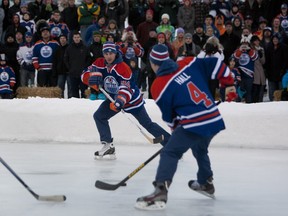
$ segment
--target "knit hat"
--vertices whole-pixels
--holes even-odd
[[[184,36],[185,40],[187,38],[192,38],[192,34],[190,33],[186,33]]]
[[[149,60],[153,63],[160,66],[163,62],[170,59],[169,56],[169,54],[167,46],[163,44],[156,44],[158,45],[154,45],[151,51],[149,56]]]
[[[168,14],[166,13],[164,13],[161,17],[161,19],[164,19],[165,18],[169,20],[170,18]]]
[[[25,37],[32,37],[32,33],[29,31],[28,31],[25,33]]]
[[[93,31],[93,36],[98,35],[100,37],[101,37],[101,33],[98,31]]]
[[[102,52],[104,53],[111,52],[117,54],[117,49],[115,43],[108,41],[109,42],[105,42],[103,45]]]
[[[254,43],[253,42],[258,40],[259,41],[260,41],[259,37],[257,35],[253,35],[250,40],[250,43]]]
[[[180,27],[177,29],[177,34],[181,33],[185,33],[184,29]]]

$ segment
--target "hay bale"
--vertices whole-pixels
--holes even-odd
[[[90,88],[87,88],[85,91],[86,98],[89,99],[91,92]]]
[[[35,97],[52,98],[61,98],[62,90],[58,87],[35,87],[31,88],[27,87],[18,87],[16,93],[16,98],[22,98],[26,99],[29,97]]]
[[[275,90],[273,96],[274,96],[273,100],[276,101],[281,101],[281,95],[283,90]]]

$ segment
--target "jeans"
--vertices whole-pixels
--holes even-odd
[[[191,149],[193,155],[197,162],[198,166],[197,179],[200,184],[205,184],[209,177],[213,176],[213,171],[212,173],[210,159],[208,155],[208,148],[213,136],[208,137],[204,137],[194,133],[188,131],[179,126],[173,132],[167,144],[165,145],[160,154],[160,159],[157,171],[156,178],[156,182],[161,182],[168,181],[172,182],[175,172],[176,172],[179,159],[181,159],[182,155],[189,149]]]
[[[250,103],[254,102],[252,100],[252,93],[253,83],[254,79],[253,78],[243,77],[242,76],[240,85],[241,89],[242,89],[246,91],[245,97],[245,101],[246,103]]]
[[[277,89],[278,90],[282,89],[282,83],[280,80],[279,82],[275,81],[269,81],[268,79],[268,90],[269,100],[272,101],[274,100],[274,93]]]
[[[60,89],[61,87],[62,93],[62,98],[64,98],[64,93],[66,81],[67,81],[67,92],[68,98],[71,98],[72,94],[71,93],[71,84],[69,76],[66,74],[60,74],[62,75],[58,75],[57,80],[57,85]]]
[[[83,98],[87,97],[85,95],[85,91],[87,88],[87,87],[81,80],[80,76],[78,77],[80,78],[76,77],[69,76],[71,87],[71,97],[79,98]],[[81,95],[79,95],[79,90],[81,93]]]

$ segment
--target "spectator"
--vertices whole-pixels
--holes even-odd
[[[287,3],[286,5],[285,3],[281,5],[281,13],[275,17],[279,18],[280,22],[280,25],[285,33],[286,37],[288,37],[288,18],[287,7]]]
[[[239,37],[240,38],[241,38],[242,32],[242,22],[240,17],[235,17],[232,23],[233,25],[233,33]]]
[[[260,40],[260,42],[263,38],[263,31],[266,26],[267,28],[267,20],[263,17],[262,16],[259,18],[259,22],[257,23],[259,23],[257,31],[254,32],[253,35],[257,35]]]
[[[32,59],[33,63],[35,69],[37,69],[37,86],[42,87],[49,87],[56,86],[56,82],[55,77],[53,77],[52,69],[53,59],[53,54],[59,46],[58,42],[54,40],[51,40],[50,35],[50,30],[48,26],[43,26],[40,30],[41,35],[41,39],[35,43],[35,45],[33,49],[33,55]]]
[[[11,67],[13,70],[15,74],[16,83],[15,84],[13,87],[14,94],[19,86],[20,82],[20,75],[19,71],[20,67],[16,57],[19,46],[16,42],[15,39],[15,34],[8,32],[5,36],[5,41],[4,45],[1,45],[0,49],[0,53],[4,53],[7,65]]]
[[[272,43],[270,43],[267,49],[266,56],[266,63],[265,65],[267,78],[268,80],[268,93],[270,101],[274,101],[274,91],[282,89],[281,81],[282,77],[286,72],[287,68],[288,50],[286,45],[281,42],[279,33],[274,33],[272,37]]]
[[[146,12],[146,20],[138,25],[137,32],[136,31],[136,36],[138,40],[138,42],[142,45],[140,46],[144,46],[147,41],[148,41],[149,37],[149,33],[151,29],[156,29],[158,27],[158,23],[154,22],[153,19],[154,14],[153,10],[149,9]]]
[[[88,49],[83,43],[81,40],[81,36],[79,32],[74,32],[73,35],[73,41],[67,48],[64,55],[64,60],[69,72],[69,77],[71,84],[71,96],[77,98],[86,98],[85,91],[88,87],[86,85],[82,83],[81,78],[82,71],[90,64],[90,58]],[[79,92],[80,90],[80,94],[79,96]]]
[[[1,85],[0,92],[0,99],[12,99],[13,97],[13,91],[12,89],[16,82],[14,73],[13,68],[10,67],[7,63],[6,59],[5,54],[1,53],[0,56],[0,77],[5,77],[5,79],[0,79],[0,87]]]
[[[167,29],[168,30],[171,32],[172,36],[172,41],[174,40],[175,34],[175,30],[174,26],[170,23],[170,16],[166,13],[161,16],[161,20],[160,25],[156,28],[156,32],[158,33],[163,32],[161,33],[165,33]]]
[[[65,64],[64,59],[64,55],[66,50],[68,46],[68,40],[66,35],[60,35],[59,40],[59,44],[60,46],[56,49],[54,54],[53,55],[53,65],[52,63],[53,76],[56,77],[57,81],[57,86],[62,90],[61,97],[64,98],[65,85],[67,82],[67,94],[68,98],[71,98],[71,85],[70,80],[68,74],[68,69]]]
[[[224,55],[224,61],[228,66],[228,60],[237,48],[239,47],[240,43],[240,38],[236,35],[234,34],[233,30],[233,26],[231,21],[227,21],[225,24],[225,33],[219,37],[219,40],[222,45],[224,49],[223,51]]]
[[[212,33],[210,32],[209,31],[208,36],[212,36],[213,35],[217,37],[218,39],[220,35],[218,30],[214,24],[213,20],[214,20],[213,16],[209,15],[207,15],[205,19],[203,27],[204,29],[205,34],[207,34],[207,28],[210,27],[212,28]]]
[[[97,3],[93,3],[93,0],[84,0],[78,8],[77,10],[78,16],[78,21],[80,26],[81,38],[84,39],[86,38],[86,32],[88,27],[94,23],[97,19],[100,13],[100,7]],[[90,43],[92,40],[92,33],[94,30],[91,33],[91,39]],[[86,41],[84,41],[84,44],[86,44]]]
[[[39,20],[43,19],[46,20],[51,17],[47,17],[45,13],[46,6],[43,2],[42,0],[35,0],[34,2],[30,2],[28,5],[28,11],[30,12],[31,16],[31,17],[35,22],[36,24]]]
[[[232,20],[232,21],[237,17],[239,17],[241,19],[241,23],[245,22],[244,21],[244,18],[242,13],[241,13],[239,9],[239,5],[235,3],[233,5],[232,3],[231,15],[230,20]]]
[[[219,14],[217,15],[216,15],[214,24],[217,29],[219,33],[219,37],[225,33],[225,27],[224,20],[224,16],[220,14]]]
[[[171,44],[172,49],[174,53],[174,56],[178,56],[178,51],[180,47],[184,45],[185,42],[184,37],[185,31],[184,29],[180,27],[180,29],[179,27],[176,31],[177,35],[176,38]]]
[[[4,12],[3,27],[2,32],[0,40],[1,38],[1,43],[4,39],[4,36],[7,28],[10,22],[9,20],[8,13],[10,5],[10,1],[8,0],[2,0],[2,3],[0,7],[1,8],[5,11]]]
[[[271,27],[265,27],[263,30],[263,39],[261,41],[261,45],[264,49],[266,54],[266,52],[268,47],[271,42],[272,32],[272,31]]]
[[[134,31],[137,31],[137,28],[139,24],[145,21],[145,18],[146,12],[148,9],[148,5],[145,0],[136,0],[132,1],[129,1],[129,11],[128,20],[128,24],[131,25]]]
[[[119,41],[121,37],[121,33],[119,29],[116,21],[112,19],[110,20],[109,21],[107,27],[105,30],[105,33],[106,31],[108,35],[111,34],[112,34],[115,41]]]
[[[120,31],[121,29],[121,32],[124,28],[126,20],[128,16],[129,10],[129,5],[128,0],[119,0],[120,2],[120,4],[124,5],[122,6],[123,8],[122,13],[120,15],[117,19],[118,22],[117,25]]]
[[[252,93],[253,97],[252,96],[254,104],[255,103],[259,102],[263,102],[264,92],[266,84],[266,79],[263,66],[265,63],[265,55],[264,48],[260,46],[260,40],[258,36],[255,35],[251,37],[251,48],[255,50],[257,52],[258,56],[254,63],[254,77]]]
[[[68,38],[69,33],[70,31],[66,23],[62,22],[61,17],[60,11],[59,10],[55,10],[54,12],[53,10],[52,16],[48,24],[50,29],[51,38],[58,41],[60,36],[60,35],[64,35]]]
[[[210,7],[210,5],[206,3],[201,0],[194,0],[194,4],[193,4],[195,12],[195,21],[196,25],[199,25],[204,23],[205,19],[209,13]]]
[[[98,21],[88,26],[84,39],[84,44],[86,44],[88,46],[92,43],[93,39],[93,32],[95,31],[99,31],[103,33],[106,27],[106,18],[103,16],[99,16],[99,17]],[[83,34],[82,33],[81,31],[81,38]]]
[[[185,43],[179,48],[178,55],[177,54],[178,59],[177,59],[178,61],[179,57],[193,56],[197,56],[200,52],[201,51],[201,47],[197,45],[193,42],[193,38],[191,33],[186,33],[184,37],[185,39]]]
[[[8,19],[9,25],[12,24],[13,24],[13,17],[16,13],[20,11],[21,0],[13,0],[13,5],[9,8],[8,13]],[[19,16],[19,20],[20,22],[20,18]]]
[[[42,15],[41,13],[41,19],[43,19],[47,20],[51,19],[52,13],[53,15],[53,11],[58,10],[58,6],[54,4],[52,0],[45,0],[45,5],[44,5],[45,7],[43,11],[41,11]]]
[[[123,13],[124,7],[124,6],[120,0],[110,0],[106,6],[105,10],[105,14],[104,14],[108,21],[113,20],[117,21],[117,25],[120,25],[120,20],[119,18],[122,13]]]
[[[245,98],[245,102],[248,103],[252,103],[253,101],[252,96],[252,92],[254,77],[254,63],[258,56],[257,52],[252,48],[251,47],[250,42],[251,34],[247,35],[246,34],[244,30],[243,29],[243,34],[242,38],[240,42],[241,44],[239,48],[235,51],[233,55],[236,59],[239,65],[239,69],[241,74],[241,87],[245,92],[246,90]]]
[[[20,7],[20,11],[19,11],[15,14],[18,14],[20,19],[20,23],[23,19],[23,15],[27,12],[28,12],[28,4],[24,2],[21,2]]]
[[[156,4],[155,9],[161,17],[161,22],[162,20],[162,16],[163,14],[167,14],[170,18],[170,22],[172,26],[176,26],[178,25],[177,21],[177,17],[178,11],[180,5],[179,0],[158,0],[160,1],[156,1]],[[173,32],[172,32],[173,34],[175,33]],[[159,20],[160,22],[160,19]]]
[[[10,33],[14,35],[15,38],[15,36],[17,31],[18,31],[22,32],[23,36],[27,30],[26,28],[20,25],[20,20],[19,15],[15,14],[13,15],[12,24],[7,27],[6,34]]]
[[[261,1],[257,0],[246,0],[243,5],[243,8],[241,12],[243,13],[244,17],[251,16],[251,20],[255,20],[255,22],[253,24],[252,29],[253,29],[257,26],[257,22],[259,19],[259,9],[260,11],[259,3],[257,3]]]
[[[212,1],[211,8],[209,14],[216,18],[217,15],[222,15],[223,17],[223,23],[229,20],[231,16],[230,12],[231,10],[230,5],[227,1],[223,0]]]
[[[24,37],[22,33],[23,32],[17,31],[15,35],[15,42],[19,45],[23,43],[24,41]]]
[[[251,32],[254,32],[257,28],[257,26],[254,21],[252,16],[251,15],[247,15],[246,17],[245,15],[244,23],[244,27],[249,28]]]
[[[1,6],[0,8],[0,42],[2,37],[2,36],[4,29],[3,31],[4,23],[3,22],[5,18],[5,12],[3,8]]]
[[[27,87],[32,87],[34,86],[35,74],[35,69],[32,63],[33,49],[34,44],[32,41],[33,38],[31,37],[33,36],[31,32],[26,32],[25,35],[25,42],[20,45],[18,50],[17,53],[17,59],[19,63],[20,67],[20,86]]]
[[[159,15],[155,8],[156,6],[156,0],[147,0],[148,8],[153,11],[153,21],[157,23],[158,25],[159,21]]]
[[[32,36],[35,32],[36,31],[35,26],[36,25],[34,21],[34,20],[31,19],[31,16],[29,12],[27,10],[27,12],[23,14],[22,22],[21,20],[20,22],[20,26],[22,26],[26,28],[28,32],[31,32],[32,34]]]
[[[193,35],[193,41],[196,45],[200,46],[201,50],[202,49],[206,42],[209,37],[204,33],[204,29],[202,24],[196,24],[196,29],[194,34]]]
[[[276,33],[278,33],[278,35],[281,43],[282,42],[284,43],[287,42],[287,38],[285,32],[285,30],[284,32],[280,24],[280,19],[276,17],[273,19],[272,26],[272,34],[274,35]]]
[[[124,62],[129,65],[130,63],[130,59],[133,57],[141,58],[144,54],[144,50],[140,43],[137,40],[136,34],[132,31],[132,29],[128,27],[122,36],[121,41],[117,43],[120,52],[121,52],[123,59]]]
[[[130,64],[129,66],[132,72],[132,76],[131,81],[135,82],[138,87],[139,85],[139,78],[140,70],[138,66],[138,62],[137,58],[133,57],[130,60]]]
[[[61,13],[61,17],[63,22],[67,25],[70,31],[70,32],[79,31],[79,26],[78,19],[77,8],[75,4],[75,0],[68,0],[68,7],[64,8],[64,9]],[[69,34],[69,36],[68,41],[71,42],[72,40],[72,34]]]
[[[181,6],[178,10],[177,18],[178,20],[178,27],[182,27],[184,29],[185,33],[189,33],[193,34],[194,32],[195,14],[195,10],[193,6],[192,8],[192,4],[191,0],[186,0],[182,1],[184,2],[183,6]]]
[[[200,53],[197,56],[197,58],[204,58],[215,57],[221,60],[222,61],[224,60],[223,47],[220,43],[218,38],[214,36],[210,36],[212,37],[209,37]],[[213,79],[212,81],[210,78],[209,83],[209,89],[214,99],[215,99],[216,94],[216,90],[219,89],[219,84],[218,80]],[[211,28],[211,29],[213,28],[209,27],[207,28]]]

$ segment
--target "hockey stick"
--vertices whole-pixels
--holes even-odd
[[[162,135],[158,137],[152,138],[145,133],[139,125],[134,122],[134,121],[130,119],[128,115],[127,116],[125,112],[122,108],[121,111],[125,116],[126,116],[129,121],[135,125],[149,142],[153,144],[159,143],[163,141],[164,139],[164,135]],[[113,98],[101,87],[99,88],[102,93],[113,103],[115,102]]]
[[[115,184],[111,184],[101,181],[97,180],[95,184],[95,187],[99,188],[97,189],[108,190],[115,190],[119,188],[121,186],[126,186],[126,181],[127,181],[133,176],[137,173],[150,162],[157,156],[159,155],[162,149],[162,148],[159,150],[153,155],[143,163],[134,170],[127,176],[121,181],[119,183]]]
[[[66,200],[66,197],[63,195],[58,195],[46,196],[42,196],[37,194],[21,179],[7,163],[0,157],[0,161],[12,174],[31,194],[38,200],[41,201],[49,201],[58,202],[62,202]]]

